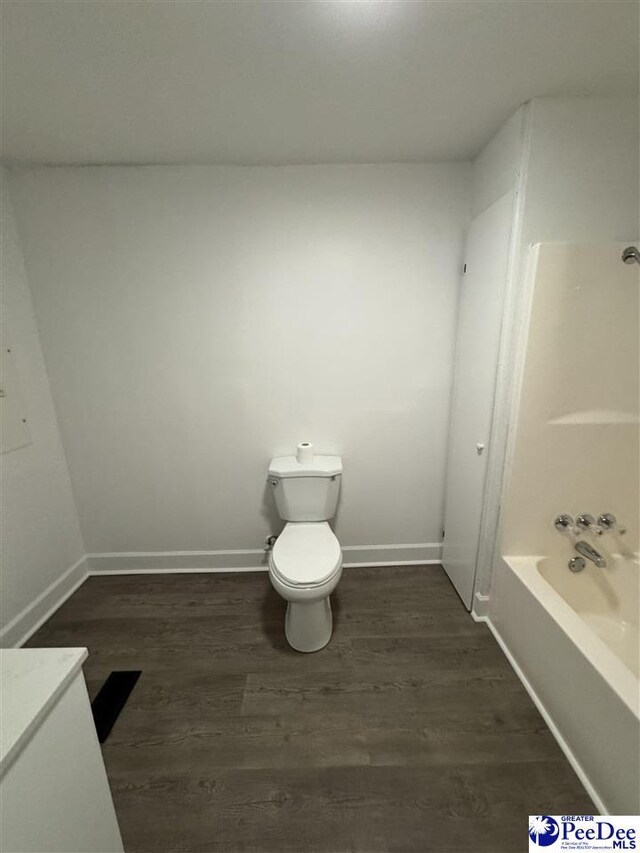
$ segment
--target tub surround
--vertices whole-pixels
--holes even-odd
[[[527,334],[523,336],[520,358],[520,387],[505,490],[501,554],[495,561],[488,612],[490,625],[601,811],[635,815],[640,809],[640,729],[638,667],[639,572],[637,563],[639,506],[640,438],[637,368],[639,356],[638,318],[640,311],[637,269],[621,262],[624,243],[538,244],[529,252],[525,293]],[[588,559],[581,572],[573,573],[568,566],[580,539],[587,544],[581,550],[607,565],[598,566]],[[602,512],[610,513],[626,527],[625,533],[596,524]],[[566,535],[560,535],[553,521],[562,513],[572,518]]]
[[[502,555],[553,554],[559,538],[552,519],[562,511],[576,517],[582,512],[611,512],[628,527],[623,540],[626,550],[637,552],[640,535],[639,525],[640,437],[637,368],[640,359],[638,319],[640,315],[640,292],[637,268],[623,264],[620,256],[626,242],[598,244],[539,244],[529,252],[530,311],[509,480],[504,505]]]

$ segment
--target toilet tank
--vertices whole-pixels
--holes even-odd
[[[332,456],[314,456],[311,463],[298,463],[296,456],[272,458],[269,468],[268,482],[273,492],[279,517],[290,522],[304,522],[327,521],[335,515],[339,493],[342,470],[342,462],[340,457]]]

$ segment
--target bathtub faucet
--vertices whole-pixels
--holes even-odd
[[[580,555],[594,563],[598,568],[605,568],[607,564],[605,558],[595,549],[591,545],[585,541],[580,541],[575,544],[575,549]]]

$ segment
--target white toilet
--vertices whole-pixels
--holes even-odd
[[[335,589],[342,574],[342,554],[340,545],[327,520],[335,516],[342,471],[342,458],[333,456],[314,456],[310,462],[300,464],[294,456],[271,459],[268,481],[273,490],[278,513],[287,523],[276,541],[269,558],[269,574],[272,585],[288,603],[285,621],[285,633],[288,643],[299,652],[316,652],[328,644],[332,633],[332,618],[330,595]]]

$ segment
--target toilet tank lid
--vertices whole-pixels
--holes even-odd
[[[341,457],[335,456],[315,455],[310,463],[299,463],[295,456],[276,457],[271,460],[268,471],[269,475],[281,478],[294,477],[332,477],[342,473],[342,462]]]

